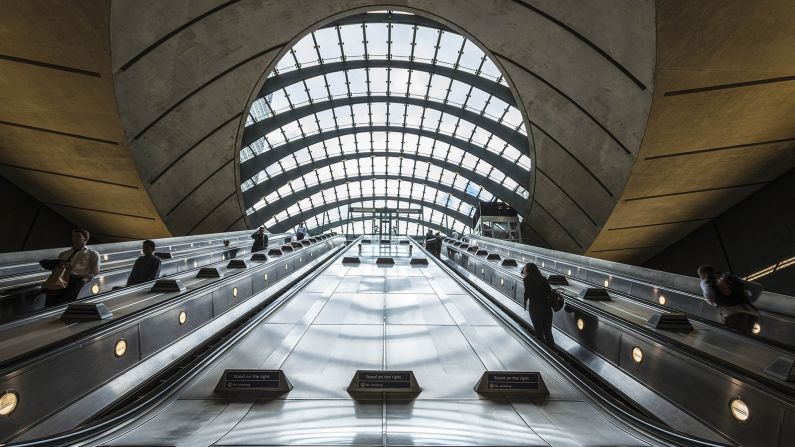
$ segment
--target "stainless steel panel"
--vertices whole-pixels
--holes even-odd
[[[141,340],[141,357],[145,358],[182,336],[189,333],[207,322],[213,318],[212,296],[208,294],[183,303],[178,306],[140,322]],[[181,311],[186,311],[187,317],[185,324],[179,324],[179,315]]]
[[[318,300],[325,299],[322,293],[318,292],[310,292],[302,291],[294,296],[289,302],[282,306],[278,313],[271,317],[268,323],[285,323],[294,324],[299,322],[310,309]],[[325,286],[328,287],[327,283]]]
[[[621,366],[631,375],[670,400],[691,412],[719,431],[742,445],[755,446],[768,446],[777,445],[785,410],[786,404],[771,398],[768,394],[733,381],[713,370],[698,366],[686,358],[672,353],[663,348],[627,334],[624,334],[621,351]],[[729,411],[730,400],[736,397],[741,397],[747,402],[751,412],[751,417],[747,423],[739,423],[732,418]],[[643,361],[639,364],[632,361],[629,357],[631,349],[637,345],[643,350]]]
[[[547,401],[539,404],[521,403],[514,403],[513,406],[521,417],[541,439],[550,445],[557,447],[607,446],[647,446],[648,444],[630,436],[618,428],[587,404],[582,402]]]
[[[246,277],[215,290],[212,293],[213,316],[217,316],[227,311],[241,302],[250,298],[253,294],[252,277]]]
[[[335,293],[326,304],[314,322],[314,324],[371,324],[382,325],[384,320],[385,295],[376,293],[353,294],[343,293]]]
[[[269,445],[381,445],[383,421],[383,405],[379,402],[357,402],[347,400],[277,400],[266,402],[257,402],[242,421],[217,443],[220,445],[261,445],[265,442]]]
[[[454,322],[436,294],[428,294],[390,293],[386,295],[386,324],[398,324],[441,325],[452,325]]]
[[[293,327],[289,324],[280,324],[268,323],[259,326],[250,332],[229,354],[206,370],[201,377],[193,381],[190,386],[179,398],[187,400],[202,399],[208,400],[219,398],[214,391],[217,384],[225,369],[245,369],[276,368],[280,365],[263,365],[264,361],[280,346]]]
[[[501,326],[482,326],[474,328],[486,345],[488,349],[496,358],[499,362],[499,369],[518,371],[539,371],[549,390],[548,400],[580,400],[579,395],[568,385],[564,384],[559,375],[548,367],[545,363],[541,361],[531,352],[515,339]]]
[[[430,401],[422,399],[407,403],[387,403],[386,433],[388,445],[462,445],[505,446],[509,445],[526,446],[530,445],[539,446],[547,444],[531,428],[527,426],[511,405],[507,403],[482,400],[460,400]]]
[[[477,399],[478,397],[473,388],[485,368],[483,364],[459,329],[453,326],[386,325],[386,361],[387,369],[400,370],[412,370],[423,390],[417,399],[454,398],[462,398]]]
[[[395,277],[386,278],[386,292],[391,293],[403,293],[412,294],[416,293],[425,294],[434,292],[427,280],[423,277],[403,277],[399,278]]]
[[[104,445],[114,446],[131,446],[135,445],[144,446],[148,445],[157,446],[194,447],[211,445],[220,439],[240,421],[250,409],[253,403],[227,403],[215,401],[190,400],[176,402],[161,414],[165,417],[152,419],[131,432]]]
[[[357,369],[381,369],[383,364],[384,327],[380,325],[323,325],[311,326],[291,352],[281,367],[295,388],[288,394],[288,399],[350,398],[346,389]]]
[[[0,428],[0,439],[6,439],[19,430],[46,417],[49,413],[81,397],[86,391],[118,374],[139,361],[140,356],[139,333],[137,325],[112,336],[93,341],[85,345],[62,354],[48,362],[7,378],[0,383],[0,389],[5,390],[10,389],[19,392],[19,403],[15,412],[4,418]],[[118,339],[127,340],[127,353],[118,359],[114,353],[114,348]]]
[[[460,313],[469,325],[486,325],[495,326],[499,323],[486,310],[469,295],[457,294],[448,294],[448,301],[442,302],[451,314],[454,310],[449,308],[452,306]]]

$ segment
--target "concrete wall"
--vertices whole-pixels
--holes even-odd
[[[791,170],[770,184],[761,189],[737,205],[668,248],[643,265],[647,267],[692,276],[699,264],[712,264],[721,269],[730,269],[743,277],[795,256],[795,170]],[[795,296],[795,264],[758,280],[769,291]]]
[[[3,236],[0,240],[0,253],[60,247],[69,244],[71,228],[78,227],[43,204],[0,175],[0,197],[4,199],[3,210],[4,218],[0,220],[0,232]],[[98,243],[93,237],[91,243]]]

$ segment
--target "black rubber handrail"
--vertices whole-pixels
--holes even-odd
[[[198,348],[191,351],[175,362],[174,374],[151,390],[149,395],[134,400],[127,406],[115,414],[109,415],[104,418],[61,434],[17,443],[11,442],[0,446],[29,447],[44,447],[71,446],[104,436],[118,428],[145,414],[174,393],[185,383],[192,379],[208,365],[224,354],[227,350],[238,342],[263,320],[277,310],[293,295],[323,271],[344,253],[349,245],[343,244],[335,250],[326,254],[326,260],[315,265],[307,275],[295,280],[276,291],[269,299],[236,320],[218,333],[222,335],[218,344],[214,345],[204,352],[202,356],[193,358]],[[180,361],[189,357],[192,361],[184,365],[177,365]],[[218,340],[207,340],[204,345],[209,345]],[[274,306],[270,305],[280,299],[282,300]],[[232,333],[227,330],[235,325]],[[130,394],[137,394],[134,389]]]

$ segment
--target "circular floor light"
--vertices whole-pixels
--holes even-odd
[[[604,284],[603,282],[605,288],[608,288],[609,286],[609,280],[605,279],[607,280],[604,280]]]
[[[761,332],[761,325],[757,322],[755,322],[752,327],[752,334],[757,335]]]
[[[665,296],[661,295],[658,297],[658,301],[660,305],[665,305],[667,301]]]
[[[237,287],[233,287],[232,292],[233,297],[235,297],[235,299],[238,295],[238,289]]]
[[[582,331],[584,328],[584,321],[582,318],[578,318],[576,322],[576,327],[577,325],[578,330]]]
[[[94,283],[91,287],[91,293],[95,295],[99,293],[100,291],[100,287],[98,283]]]
[[[751,416],[750,409],[745,401],[738,397],[731,400],[729,405],[731,414],[737,422],[745,423],[749,420]]]
[[[184,311],[179,312],[178,321],[180,325],[184,325],[187,321],[187,313]]]
[[[643,360],[643,352],[641,348],[637,346],[636,346],[632,348],[631,353],[632,358],[634,362],[640,364]]]
[[[568,269],[567,271],[567,275],[570,276],[571,276],[572,272],[571,269]]]
[[[127,350],[128,344],[126,340],[124,339],[119,339],[116,343],[114,347],[114,353],[117,358],[119,358],[125,355]]]
[[[19,401],[19,396],[15,391],[7,390],[3,394],[0,398],[0,416],[7,416],[14,412],[18,405]]]
[[[500,278],[500,284],[501,286],[504,285],[504,279],[502,278]]]

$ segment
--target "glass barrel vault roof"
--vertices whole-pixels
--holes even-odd
[[[241,187],[250,223],[264,222],[272,231],[286,230],[304,220],[312,228],[347,224],[364,231],[363,215],[348,223],[348,206],[423,207],[423,215],[401,220],[398,228],[411,234],[425,226],[447,231],[466,232],[478,201],[503,200],[521,212],[527,208],[531,162],[529,145],[522,116],[503,77],[491,59],[471,41],[440,24],[410,14],[389,12],[356,15],[311,32],[297,42],[277,63],[248,112],[240,157]]]

